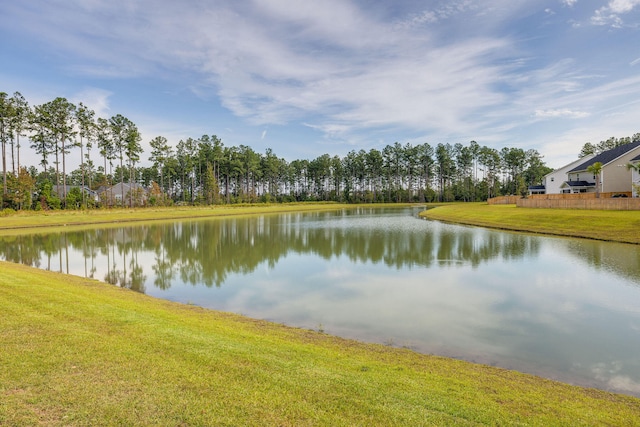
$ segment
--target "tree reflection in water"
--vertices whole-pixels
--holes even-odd
[[[152,285],[163,290],[169,289],[176,278],[191,285],[222,286],[229,274],[253,272],[262,263],[272,267],[289,253],[318,255],[324,259],[345,256],[355,262],[381,263],[397,269],[417,267],[469,265],[474,267],[493,259],[513,260],[537,255],[541,241],[528,235],[491,232],[478,233],[478,229],[466,227],[450,227],[434,228],[404,213],[399,220],[387,223],[388,218],[377,219],[377,215],[402,211],[377,208],[360,208],[350,211],[300,213],[234,218],[187,221],[115,228],[107,228],[51,234],[32,234],[0,238],[0,258],[40,268],[46,259],[46,269],[69,273],[69,250],[83,257],[85,277],[93,277],[99,268],[105,272],[104,282],[144,292],[148,273],[153,278]],[[574,240],[566,239],[567,250],[583,261],[600,268],[607,268],[626,276],[637,275],[640,265],[636,252],[624,251],[625,245],[603,247],[603,243],[576,244]],[[150,260],[148,265],[142,265],[138,259]],[[59,266],[52,265],[52,259],[58,258]]]

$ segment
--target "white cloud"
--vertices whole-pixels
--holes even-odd
[[[76,104],[81,102],[94,111],[97,117],[109,117],[111,114],[109,104],[109,99],[112,94],[111,92],[97,88],[86,88],[73,96],[70,101]]]
[[[625,13],[629,12],[636,6],[640,5],[640,0],[610,0],[608,7],[613,13]]]
[[[640,5],[640,0],[610,0],[608,4],[595,11],[595,14],[592,16],[591,21],[594,25],[609,25],[615,28],[620,28],[624,25],[624,21],[619,15],[631,12],[635,7]]]
[[[535,110],[535,117],[544,118],[584,118],[589,116],[589,113],[581,111],[574,111],[567,109],[551,109],[547,110]]]
[[[326,14],[324,6],[309,5],[294,12],[287,2],[275,2],[265,6],[255,6],[267,10],[266,15],[277,22],[262,22],[245,15],[242,19],[218,20],[202,29],[204,57],[202,67],[219,90],[223,105],[237,115],[259,124],[306,121],[317,129],[344,130],[381,126],[405,126],[422,131],[452,125],[464,129],[471,125],[464,117],[477,109],[495,105],[504,99],[491,88],[500,80],[500,67],[491,65],[492,60],[510,51],[509,41],[492,38],[482,38],[466,42],[453,41],[443,46],[430,42],[428,35],[418,30],[402,29],[376,21],[347,7],[337,7],[332,14]],[[265,14],[259,13],[260,20],[264,20]],[[333,21],[338,22],[334,27],[328,24]]]
[[[606,68],[610,65],[597,57],[603,52],[590,43],[588,55],[580,51],[584,45],[564,36],[566,27],[559,34],[553,20],[544,17],[545,32],[526,33],[539,26],[542,8],[537,0],[492,0],[482,3],[470,0],[440,2],[426,11],[404,2],[394,5],[366,5],[361,1],[335,0],[319,3],[287,0],[201,3],[197,8],[177,2],[98,0],[68,2],[32,0],[37,3],[0,2],[0,28],[20,34],[19,42],[29,41],[41,57],[55,58],[49,74],[64,74],[64,83],[45,95],[77,92],[76,79],[84,86],[109,88],[114,94],[87,93],[83,101],[97,110],[108,112],[110,99],[114,108],[120,108],[122,88],[140,84],[145,89],[183,94],[190,89],[199,99],[194,103],[233,116],[235,136],[251,134],[254,140],[271,124],[292,124],[325,133],[305,132],[317,141],[371,146],[390,142],[386,138],[427,141],[478,140],[483,144],[535,143],[535,138],[546,141],[551,133],[568,132],[576,120],[590,113],[594,123],[605,115],[613,115],[636,90],[630,83],[629,67]],[[599,15],[629,19],[638,1],[608,1]],[[568,6],[577,20],[594,14],[578,0],[558,0],[555,13]],[[611,57],[626,48],[608,40],[598,40]],[[34,97],[19,78],[0,78],[22,89],[32,102]],[[534,126],[567,126],[540,137]],[[239,127],[247,123],[261,126],[243,134]],[[147,114],[163,114],[159,104],[151,106]],[[145,99],[139,99],[132,108],[145,108]],[[166,119],[158,117],[157,127],[164,130]],[[606,133],[624,135],[621,130],[609,127]],[[190,94],[180,100],[188,110]],[[585,76],[585,70],[591,70],[603,76]]]
[[[408,18],[398,22],[395,26],[407,29],[414,27],[421,26],[425,24],[434,24],[441,21],[449,19],[459,14],[478,9],[478,5],[473,1],[469,0],[459,0],[448,2],[434,9],[424,10],[418,13],[411,14]]]

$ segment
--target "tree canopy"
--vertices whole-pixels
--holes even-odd
[[[288,161],[280,157],[270,148],[261,153],[246,145],[227,146],[216,135],[188,136],[174,144],[161,135],[146,140],[151,150],[145,154],[141,144],[144,140],[135,123],[119,113],[109,118],[96,117],[95,112],[82,103],[76,105],[61,97],[49,102],[31,107],[18,91],[12,96],[0,91],[0,140],[2,148],[3,190],[2,207],[15,209],[68,208],[119,204],[132,206],[142,204],[163,205],[177,203],[202,204],[306,201],[331,201],[368,203],[387,202],[479,201],[499,195],[526,193],[528,186],[540,184],[545,174],[551,171],[538,151],[519,147],[504,147],[499,150],[476,142],[394,143],[378,149],[351,151],[342,157],[327,152],[314,159],[297,159]],[[625,138],[611,138],[598,144],[586,143],[581,152],[582,156],[640,139],[640,134]],[[42,159],[38,165],[23,165],[20,161],[20,137],[29,139],[29,148]],[[67,156],[80,160],[78,170],[67,171]],[[72,203],[67,204],[71,187],[78,187],[72,195]],[[119,183],[120,193],[113,189]],[[141,166],[147,159],[150,166]]]

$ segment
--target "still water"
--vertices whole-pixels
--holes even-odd
[[[288,214],[164,223],[53,234],[37,234],[0,239],[0,258],[51,270],[94,278],[158,297],[362,340],[381,343],[523,371],[567,382],[640,396],[640,246],[500,232],[417,219],[418,209],[361,208],[331,212]]]

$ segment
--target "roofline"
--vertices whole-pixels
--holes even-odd
[[[581,169],[575,168],[567,172],[569,173],[587,171],[588,167],[600,160],[597,159],[610,151],[626,146],[630,148],[622,153],[618,156],[605,163],[602,163],[602,167],[609,165],[635,149],[640,148],[640,141],[635,141],[628,144],[621,145],[605,151],[597,155],[593,158],[588,160],[584,163],[578,166],[579,167],[586,166]],[[595,160],[594,163],[586,164],[589,160]]]
[[[589,161],[590,160],[597,155],[594,154],[589,154],[585,156],[584,156],[573,161],[559,168],[555,169],[542,177],[545,178],[563,169],[567,169],[572,167],[577,164],[581,164],[581,162]],[[569,171],[565,172],[566,173]]]

